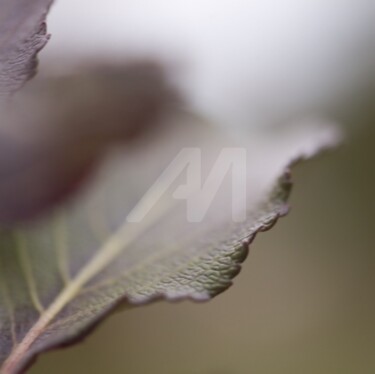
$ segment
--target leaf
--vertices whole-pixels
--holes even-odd
[[[48,36],[46,32],[46,26],[44,21],[52,0],[0,0],[0,99],[6,97],[20,88],[29,79],[35,75],[37,64],[37,54],[44,46],[48,40]]]
[[[246,258],[249,245],[256,233],[270,228],[278,218],[286,213],[290,186],[288,166],[299,158],[310,157],[322,148],[332,146],[337,140],[337,131],[326,123],[302,124],[282,133],[235,139],[189,114],[180,111],[170,118],[164,128],[124,149],[120,148],[110,154],[93,181],[67,204],[43,220],[15,229],[2,229],[0,239],[0,359],[3,374],[11,374],[23,372],[37,355],[47,350],[75,342],[86,334],[116,307],[124,302],[138,305],[159,299],[176,300],[187,298],[198,301],[206,301],[228,288],[240,270],[240,263]],[[202,150],[202,180],[206,181],[213,167],[219,170],[225,167],[225,159],[217,158],[223,149],[245,150],[247,198],[236,203],[237,208],[246,213],[246,220],[234,223],[232,216],[231,178],[224,179],[202,222],[187,221],[186,201],[173,198],[174,191],[186,183],[183,171],[169,187],[176,169],[167,167],[182,149]],[[128,219],[142,212],[156,196],[155,203],[140,222]],[[203,202],[194,189],[189,195],[196,207]]]

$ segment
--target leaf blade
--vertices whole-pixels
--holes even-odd
[[[177,300],[183,298],[206,301],[227,289],[240,269],[240,264],[247,256],[248,246],[257,232],[266,230],[281,216],[286,213],[291,183],[285,170],[292,161],[302,156],[311,156],[322,147],[329,146],[336,140],[336,134],[314,127],[272,138],[257,138],[238,141],[220,133],[188,114],[180,113],[166,124],[168,130],[112,156],[98,174],[94,182],[57,215],[23,228],[2,231],[0,235],[0,261],[8,265],[2,274],[10,288],[14,307],[9,317],[9,307],[0,301],[0,314],[3,324],[0,328],[2,373],[11,374],[22,372],[38,354],[54,347],[74,341],[90,330],[106,315],[124,300],[129,304],[138,305],[157,299]],[[152,212],[139,226],[127,222],[127,218],[139,205],[152,184],[181,149],[199,147],[204,155],[205,177],[221,148],[245,146],[248,154],[249,201],[244,202],[249,218],[243,223],[232,223],[228,202],[223,198],[230,189],[230,183],[225,184],[206,219],[199,224],[187,223],[184,205],[175,201],[169,192],[159,201]],[[27,265],[20,263],[20,257],[15,250],[17,235],[22,235],[22,241],[27,243],[29,250],[21,253]],[[12,319],[16,328],[12,338]]]

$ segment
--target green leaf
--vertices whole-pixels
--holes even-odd
[[[299,159],[312,156],[320,149],[334,144],[337,140],[336,130],[325,123],[303,124],[276,134],[257,135],[250,138],[234,139],[188,114],[180,113],[170,119],[164,130],[123,149],[112,152],[92,182],[66,205],[42,221],[13,229],[2,229],[0,239],[0,359],[3,374],[21,373],[40,352],[78,341],[115,308],[123,303],[138,305],[159,299],[176,300],[187,298],[198,301],[206,301],[228,288],[248,253],[248,247],[257,233],[269,229],[287,210],[287,200],[290,192],[289,165]],[[201,222],[188,222],[186,201],[172,198],[177,187],[187,183],[184,171],[169,187],[169,181],[175,170],[167,168],[181,149],[201,149],[202,155],[202,180],[206,181],[223,148],[245,149],[247,198],[239,204],[246,213],[246,220],[238,223],[232,221],[231,179],[229,173]],[[129,222],[129,217],[142,211],[154,197],[158,197],[151,209],[140,222]],[[199,205],[199,195],[194,202]],[[219,169],[225,165],[216,164]]]

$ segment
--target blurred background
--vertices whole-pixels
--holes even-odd
[[[181,83],[196,107],[227,124],[230,117],[241,127],[245,121],[251,127],[269,127],[312,113],[325,114],[347,125],[349,135],[346,144],[311,161],[298,165],[294,170],[295,186],[291,201],[292,210],[288,217],[282,219],[272,231],[259,235],[252,246],[249,257],[231,289],[207,304],[184,302],[176,304],[159,303],[118,313],[107,320],[81,344],[72,348],[43,355],[31,370],[32,374],[92,373],[171,374],[339,374],[352,373],[371,374],[375,372],[375,198],[375,99],[373,87],[375,66],[374,5],[373,0],[311,1],[267,1],[248,1],[253,26],[249,33],[249,49],[236,58],[216,66],[211,77],[203,67],[189,80]],[[214,5],[212,1],[168,3],[179,12],[161,16],[153,11],[158,4],[165,10],[169,6],[167,1],[92,1],[61,0],[53,10],[50,20],[51,43],[42,55],[42,68],[63,55],[73,58],[123,58],[130,35],[132,49],[138,40],[159,41],[158,47],[171,42],[164,29],[156,39],[150,38],[167,19],[174,19],[174,25],[187,25],[196,13],[207,15]],[[198,55],[196,61],[209,63],[213,59],[219,60],[228,52],[224,47],[231,39],[219,38],[223,43],[213,46],[208,54]],[[245,90],[236,90],[242,77],[247,82],[246,101],[235,101]],[[143,13],[151,30],[145,33],[138,21]],[[198,23],[191,38],[202,36],[205,29]],[[225,79],[217,83],[215,79],[225,68],[231,66]],[[217,3],[219,13],[225,16],[225,1]],[[220,30],[218,18],[214,18],[214,32]],[[230,52],[232,56],[243,47],[241,43]],[[132,11],[133,18],[127,15],[127,5]],[[213,34],[209,32],[206,40],[210,41]],[[222,30],[221,36],[229,35]]]

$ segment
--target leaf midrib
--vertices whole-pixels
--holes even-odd
[[[71,280],[58,295],[48,308],[43,311],[37,321],[13,350],[3,365],[1,374],[14,374],[20,363],[27,353],[35,341],[39,338],[46,328],[71,300],[80,292],[84,285],[116,259],[120,253],[142,234],[146,230],[160,219],[165,213],[171,209],[173,202],[159,204],[160,208],[154,213],[150,212],[146,218],[140,223],[129,223],[126,218],[123,224],[107,241],[97,252],[94,256],[81,270],[76,277]],[[127,216],[142,208],[143,200],[142,198]]]

